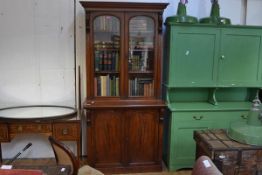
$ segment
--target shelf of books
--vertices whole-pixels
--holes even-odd
[[[137,97],[136,96],[150,97],[154,96],[154,82],[152,77],[130,77],[129,82],[129,96]]]
[[[117,75],[112,75],[108,74],[106,75],[102,75],[96,76],[94,80],[95,82],[94,93],[95,91],[95,96],[119,96],[119,76]]]
[[[120,71],[119,73],[120,41],[120,24],[119,19],[113,16],[100,16],[94,19],[94,76],[95,74],[94,81],[94,92],[95,96],[119,96],[119,77]]]
[[[128,95],[132,97],[154,97],[154,66],[153,68],[154,62],[154,34],[153,27],[154,23],[152,19],[148,17],[143,16],[139,16],[131,19],[129,29],[129,52],[128,65],[129,81],[128,83],[129,93]]]

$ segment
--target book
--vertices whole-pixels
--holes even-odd
[[[100,69],[100,52],[96,50],[95,53],[95,71],[99,71]]]

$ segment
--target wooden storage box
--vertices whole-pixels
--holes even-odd
[[[219,129],[221,130],[206,130],[194,131],[194,138],[196,142],[196,158],[202,155],[206,155],[209,156],[224,175],[262,175],[262,146],[255,146],[244,144],[231,140],[227,135],[226,130]]]

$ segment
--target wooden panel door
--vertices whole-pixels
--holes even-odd
[[[170,121],[171,123],[169,130],[170,130],[169,141],[170,145],[169,146],[169,158],[167,162],[170,171],[176,170],[182,168],[191,168],[193,165],[195,158],[195,143],[193,139],[193,132],[196,130],[200,130],[204,129],[211,128],[213,127],[213,123],[209,116],[202,112],[175,112],[171,114],[173,115],[172,116]]]
[[[96,110],[92,112],[91,116],[88,116],[88,121],[90,121],[87,127],[87,136],[88,140],[87,144],[88,150],[88,159],[91,166],[103,168],[111,166],[112,167],[117,167],[122,166],[123,160],[123,151],[124,147],[123,143],[124,137],[123,127],[124,127],[123,121],[124,118],[121,110]]]
[[[171,26],[170,45],[171,45],[169,53],[170,60],[169,77],[169,83],[171,86],[182,87],[186,86],[191,87],[215,86],[216,80],[217,63],[217,59],[219,40],[219,29],[214,28],[210,28],[181,26]]]
[[[127,122],[126,133],[128,161],[129,165],[145,165],[161,163],[161,159],[159,156],[162,148],[160,143],[162,139],[161,132],[160,133],[162,124],[159,123],[159,119],[158,110],[145,109],[141,110],[128,110],[127,115]]]
[[[219,63],[219,72],[218,76],[219,80],[219,85],[227,86],[231,86],[254,87],[261,86],[261,61],[262,57],[261,52],[262,51],[261,40],[262,40],[261,35],[262,35],[261,30],[257,29],[230,28],[228,29],[222,29],[221,42],[221,53]]]

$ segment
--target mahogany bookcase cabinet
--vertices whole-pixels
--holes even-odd
[[[84,106],[87,117],[87,150],[88,164],[106,173],[113,173],[151,171],[158,171],[162,169],[161,165],[162,155],[162,136],[164,111],[165,105],[161,98],[161,88],[162,42],[161,36],[162,30],[162,15],[163,11],[167,5],[166,3],[138,3],[116,2],[81,2],[85,10],[86,14],[86,58],[87,96]]]

